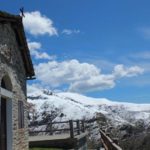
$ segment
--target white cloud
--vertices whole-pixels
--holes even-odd
[[[35,51],[34,52],[33,50],[32,55],[34,55],[36,59],[45,59],[52,60],[56,58],[55,56],[51,56],[49,55],[45,52],[39,53],[41,52]]]
[[[30,94],[28,95],[35,93],[33,92],[37,92],[37,89],[42,89],[42,87],[41,86],[37,84],[33,84],[31,85],[27,84],[27,94]]]
[[[110,75],[103,75],[99,74],[98,76],[92,76],[89,78],[85,80],[76,81],[70,85],[69,90],[69,91],[76,92],[81,92],[96,91],[107,89],[113,88],[115,86],[114,77]]]
[[[114,67],[114,71],[110,74],[102,74],[100,69],[95,66],[91,64],[85,63],[81,63],[77,60],[73,60],[65,61],[61,62],[53,61],[46,63],[41,63],[36,66],[35,65],[36,76],[39,81],[43,84],[48,85],[51,87],[59,87],[66,84],[69,86],[68,90],[74,92],[80,92],[95,91],[113,88],[115,85],[115,81],[120,78],[125,77],[132,77],[142,73],[143,69],[137,66],[133,66],[128,68],[126,68],[122,65],[118,65]]]
[[[31,55],[35,57],[35,59],[43,59],[52,60],[56,58],[55,56],[51,56],[49,55],[45,52],[40,52],[37,50],[41,49],[41,43],[37,42],[32,42],[28,41],[28,46],[30,50],[31,54]]]
[[[121,60],[123,64],[127,64],[128,66],[132,66],[136,64],[138,66],[144,69],[144,73],[150,73],[150,51],[146,50],[148,51],[142,50],[137,50],[139,51],[130,54],[126,56],[122,56],[120,59],[120,62]]]
[[[127,77],[137,76],[138,74],[142,74],[144,70],[145,69],[140,68],[142,67],[135,66],[127,68],[126,68],[122,65],[116,65],[114,68],[114,72],[113,73],[116,78]]]
[[[73,34],[79,34],[80,32],[80,30],[76,29],[73,30],[69,29],[64,29],[62,32],[62,34],[70,35]]]
[[[41,43],[37,42],[28,42],[28,46],[31,52],[32,51],[37,50],[41,48]]]
[[[46,63],[40,63],[39,65],[35,66],[36,73],[37,75],[37,79],[45,83],[47,83],[51,85],[56,87],[62,84],[66,84],[66,83],[70,84],[72,82],[78,81],[90,78],[90,76],[94,76],[99,75],[100,71],[93,65],[92,65],[85,63],[80,64],[77,60],[72,60],[68,61],[64,61],[59,63],[60,62],[53,61]]]
[[[25,27],[26,31],[33,35],[41,35],[48,34],[49,36],[58,35],[57,29],[53,26],[53,21],[49,18],[48,18],[40,13],[39,11],[35,11],[33,12],[25,12],[25,17],[23,19],[23,23]]]

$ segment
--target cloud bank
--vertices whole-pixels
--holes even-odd
[[[124,77],[131,77],[136,76],[143,73],[144,70],[138,66],[126,67],[123,65],[116,65],[113,70],[111,74],[105,74],[101,73],[101,70],[94,65],[93,64],[85,63],[80,63],[78,60],[75,59],[71,60],[59,62],[55,61],[50,61],[47,63],[41,63],[35,66],[36,75],[37,79],[38,80],[44,85],[48,85],[51,87],[59,87],[63,85],[68,85],[68,90],[72,92],[78,92],[82,93],[92,91],[96,91],[113,88],[116,84],[116,80],[117,80]]]

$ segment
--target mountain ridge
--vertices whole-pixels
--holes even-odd
[[[143,120],[145,125],[146,126],[150,124],[150,104],[139,104],[123,102],[119,102],[111,101],[105,98],[93,98],[85,96],[80,94],[74,93],[64,92],[54,93],[48,90],[34,89],[35,90],[29,93],[28,94],[28,101],[29,103],[33,103],[38,111],[39,115],[39,117],[42,110],[41,106],[42,107],[43,103],[47,103],[49,105],[53,105],[53,107],[60,108],[65,117],[62,119],[81,119],[85,118],[89,119],[96,116],[97,113],[101,113],[111,120],[112,124],[116,126],[120,124],[127,123],[134,125],[135,122],[139,120]],[[40,116],[38,119],[41,118]]]

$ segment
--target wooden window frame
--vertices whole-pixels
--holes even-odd
[[[23,101],[19,100],[18,103],[18,128],[20,129],[24,128],[24,105]]]

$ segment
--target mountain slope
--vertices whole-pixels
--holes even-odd
[[[92,98],[84,96],[79,94],[73,93],[52,93],[51,91],[45,90],[35,89],[29,92],[28,93],[28,102],[34,104],[35,110],[37,110],[37,120],[41,120],[41,114],[44,110],[43,104],[48,105],[54,108],[58,108],[63,114],[63,118],[61,118],[62,120],[77,119],[82,119],[84,118],[89,119],[97,115],[95,114],[97,113],[101,113],[105,115],[111,121],[113,125],[117,125],[126,123],[134,125],[138,120],[143,120],[145,126],[148,126],[150,122],[150,104],[140,104],[126,103],[114,102],[104,98]],[[61,119],[60,118],[60,117],[56,117],[55,120]]]

